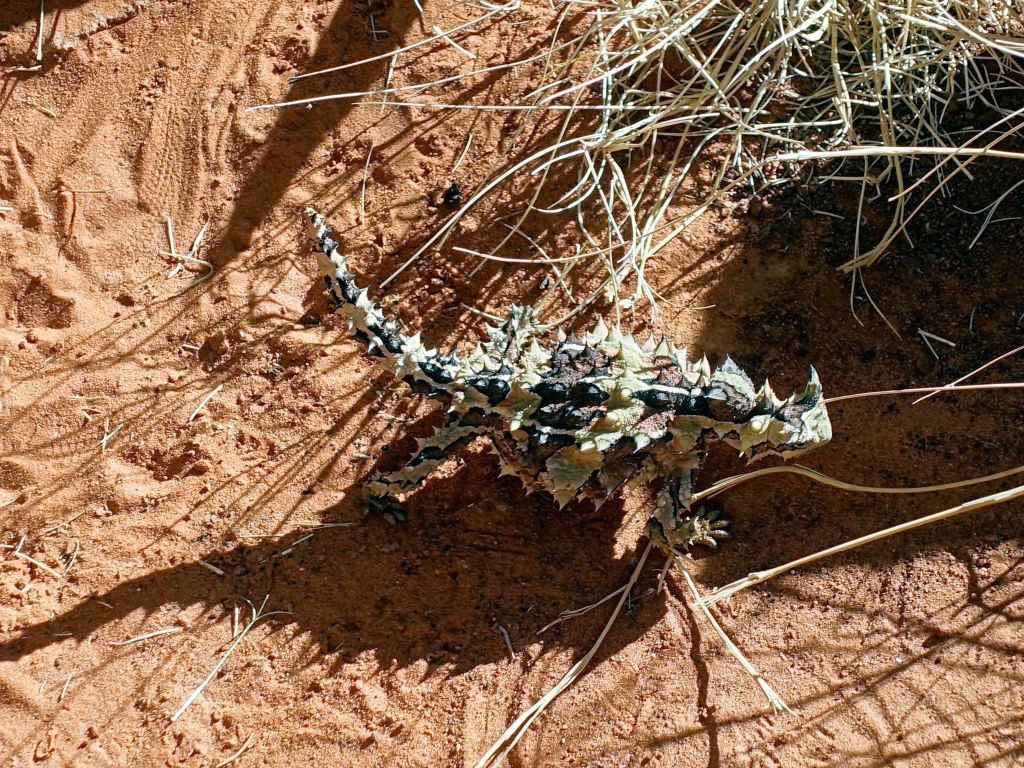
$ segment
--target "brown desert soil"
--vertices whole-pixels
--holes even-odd
[[[430,4],[422,22],[409,2],[372,4],[391,41],[373,43],[362,6],[347,1],[47,0],[42,69],[5,75],[0,92],[0,207],[0,329],[0,766],[217,766],[246,746],[233,766],[471,766],[520,711],[545,692],[592,643],[609,615],[607,606],[537,635],[560,611],[596,601],[625,582],[642,543],[650,492],[632,490],[600,510],[530,497],[476,444],[411,496],[404,525],[360,517],[358,483],[378,466],[396,466],[437,414],[379,372],[329,316],[298,214],[309,203],[329,213],[364,284],[378,286],[449,214],[433,203],[455,179],[470,192],[540,132],[509,148],[518,115],[325,104],[309,109],[243,111],[261,102],[381,86],[388,61],[289,86],[290,74],[375,55],[471,18],[470,5]],[[783,576],[716,608],[721,624],[796,712],[777,717],[688,600],[678,573],[654,596],[660,561],[651,565],[588,672],[542,716],[508,760],[511,766],[1013,766],[1024,752],[1024,552],[1020,503],[941,523]],[[1003,163],[962,179],[912,226],[913,239],[864,274],[873,297],[903,338],[889,331],[858,289],[851,314],[848,281],[833,268],[851,253],[856,202],[840,187],[796,187],[760,204],[717,208],[657,259],[648,276],[666,299],[657,329],[718,359],[726,353],[785,393],[802,384],[808,362],[817,366],[829,395],[948,382],[1022,342],[1021,221],[995,222],[970,250],[981,217],[967,215],[1020,179],[1020,169]],[[856,484],[919,486],[983,475],[1023,463],[1022,395],[1013,391],[935,398],[916,406],[907,398],[848,401],[832,408],[835,439],[803,463]],[[781,476],[752,482],[720,497],[734,535],[717,553],[697,552],[689,565],[701,589],[993,491],[1004,484],[921,496],[860,496]],[[512,191],[474,208],[448,247],[424,256],[377,297],[437,346],[472,344],[482,324],[467,306],[493,311],[537,297],[548,269],[485,265],[449,246],[485,249],[505,234],[490,222],[516,202]],[[442,42],[401,60],[392,83],[424,82],[536,52],[554,17],[545,4],[531,3],[459,40],[476,62]],[[38,4],[33,0],[0,3],[0,65],[32,66]],[[518,101],[539,73],[529,69],[431,92],[436,101]],[[269,615],[245,636],[199,698],[173,723],[170,716],[208,674],[264,598]],[[165,219],[172,218],[180,253],[208,222],[200,254],[214,269],[192,264],[171,278]],[[564,221],[539,219],[531,232],[545,248],[567,253],[576,236]],[[742,469],[724,449],[709,461],[701,485]],[[1024,364],[1011,358],[978,380],[1021,380]],[[623,317],[638,332],[652,329],[644,307]],[[949,339],[930,354],[917,329]],[[883,197],[867,214],[876,232],[887,209]],[[512,240],[504,255],[529,258],[530,244]],[[456,175],[450,171],[472,132],[474,141]],[[1019,193],[999,216],[1020,216]]]

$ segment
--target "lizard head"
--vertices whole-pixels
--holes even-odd
[[[819,378],[815,370],[811,366],[808,383],[802,393],[795,393],[785,400],[778,400],[767,383],[755,394],[754,405],[747,418],[741,423],[736,424],[723,439],[737,448],[752,462],[770,454],[789,459],[826,443],[832,438],[832,430]]]
[[[728,355],[712,373],[706,357],[692,363],[687,361],[685,348],[675,356],[674,376],[661,370],[649,388],[636,392],[633,396],[653,410],[672,410],[691,426],[695,417],[699,423],[698,431],[713,431],[718,439],[736,448],[751,461],[770,455],[790,458],[828,442],[832,432],[820,381],[813,367],[809,370],[809,380],[802,393],[795,393],[785,400],[778,399],[767,382],[757,390],[749,377]],[[655,350],[655,358],[666,358]]]

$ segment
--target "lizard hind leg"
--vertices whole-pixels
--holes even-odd
[[[650,535],[658,544],[672,551],[685,551],[697,544],[715,548],[719,539],[728,537],[727,527],[728,521],[720,516],[719,510],[699,508],[696,512],[691,510],[690,500],[692,496],[695,470],[674,470],[668,477],[657,498],[654,512],[649,522]]]
[[[480,428],[456,423],[450,423],[436,429],[430,437],[418,440],[419,449],[416,455],[400,469],[376,475],[365,484],[363,491],[365,509],[369,513],[380,513],[391,522],[401,522],[406,516],[396,495],[411,492],[451,455],[482,432]]]

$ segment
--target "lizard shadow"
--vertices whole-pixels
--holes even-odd
[[[38,19],[40,7],[36,0],[10,0],[0,12],[0,23],[3,27],[8,28],[27,21]],[[60,12],[89,2],[89,0],[49,0],[46,4],[46,13]]]
[[[709,279],[680,271],[679,285],[703,305],[712,305],[700,335],[700,345],[714,358],[729,352],[759,385],[768,375],[775,391],[783,396],[802,389],[808,365],[813,364],[822,378],[826,396],[943,384],[979,367],[1018,344],[1017,313],[1019,282],[1000,277],[1014,274],[1017,253],[1012,246],[992,240],[981,253],[968,254],[977,222],[959,220],[936,236],[934,220],[950,220],[955,212],[952,202],[931,212],[932,222],[916,221],[909,232],[918,249],[899,248],[865,275],[874,299],[897,329],[937,328],[958,344],[934,357],[925,345],[897,337],[874,310],[861,287],[851,296],[847,280],[833,268],[846,260],[853,233],[849,209],[857,203],[839,187],[816,190],[797,188],[745,220],[743,232],[732,240],[733,253]],[[1016,414],[1014,394],[981,393],[912,404],[912,398],[850,400],[829,406],[834,436],[829,444],[794,460],[850,482],[873,486],[922,486],[984,475],[1008,468],[1019,449],[1019,437],[999,427]],[[739,526],[730,558],[715,558],[709,577],[730,581],[758,568],[806,555],[809,541],[786,531],[813,530],[825,546],[957,503],[976,490],[909,496],[877,496],[833,493],[805,481],[783,477],[739,487],[727,497],[737,509],[760,507],[759,517],[733,516]],[[1004,514],[980,512],[970,520],[943,523],[945,540],[977,530],[979,519],[991,523],[987,534],[1019,538],[1022,528]],[[988,370],[989,380],[1020,380],[1021,363],[1011,358]],[[961,182],[955,193],[961,207],[988,196],[983,185]],[[929,529],[907,535],[906,556],[935,542]],[[744,470],[737,462],[723,470],[724,457],[712,456],[707,469],[717,475]],[[764,537],[765,513],[771,515],[770,542]],[[1012,171],[996,170],[1007,177],[995,185],[1013,181]],[[812,204],[832,215],[818,217]],[[963,440],[966,434],[978,435],[979,441]],[[767,487],[775,499],[765,505]],[[746,562],[730,568],[732,558]]]
[[[779,740],[766,739],[763,760],[789,762],[795,753],[766,745],[811,744],[834,756],[827,765],[888,765],[892,760],[951,755],[977,765],[996,763],[1020,752],[1014,744],[987,759],[985,742],[1022,717],[1006,692],[1020,684],[1020,675],[999,665],[1003,656],[1020,652],[1019,642],[1007,642],[1008,633],[1019,632],[1021,505],[1017,502],[979,511],[826,560],[740,595],[720,611],[737,620],[729,630],[767,678],[780,685],[795,670],[812,682],[789,700],[801,713],[801,723],[778,726]],[[808,364],[814,363],[828,396],[947,383],[1019,345],[1019,285],[1015,246],[993,239],[971,254],[977,225],[944,201],[908,229],[916,249],[900,247],[864,274],[872,297],[832,269],[849,259],[857,201],[837,186],[812,190],[798,188],[749,212],[727,246],[730,255],[710,270],[692,267],[714,253],[682,254],[661,277],[697,305],[710,307],[698,336],[701,349],[719,360],[727,351],[759,384],[769,374],[774,390],[784,396],[801,389]],[[1012,466],[1020,452],[1020,434],[1004,426],[1017,421],[1019,399],[1012,393],[938,398],[914,406],[909,398],[851,400],[831,405],[832,443],[794,461],[848,482],[871,486],[925,486],[989,474]],[[698,581],[710,588],[1014,484],[1014,479],[958,491],[908,496],[882,496],[835,491],[792,476],[779,475],[738,486],[719,498],[733,522],[731,545],[702,563]],[[695,659],[699,692],[700,724],[647,742],[652,749],[710,736],[709,766],[724,758],[752,718],[749,714],[715,715],[714,667],[702,669]],[[926,590],[924,576],[909,577],[918,564],[943,572],[943,553],[950,553],[967,573],[930,597],[928,614],[909,597]],[[873,300],[903,335],[926,328],[957,344],[932,355],[920,339],[898,338],[872,308]],[[958,181],[949,199],[961,208],[984,208],[993,180],[980,185]],[[712,453],[702,473],[703,481],[748,470],[727,456]],[[1020,360],[1006,360],[977,380],[1020,380]],[[807,631],[827,611],[839,611],[847,626],[837,633]],[[1006,564],[997,580],[979,578],[974,563],[987,561],[995,551]],[[988,695],[1003,701],[1012,711],[979,719]],[[951,684],[964,693],[958,709],[937,693]],[[1001,168],[994,187],[1006,189],[1015,181],[1012,169]],[[793,611],[783,617],[771,609],[781,603]],[[778,664],[779,651],[801,662]],[[889,579],[907,582],[899,589],[888,588]],[[964,737],[964,722],[980,723]],[[857,734],[844,742],[833,734]],[[784,630],[790,620],[801,629]]]
[[[210,609],[247,597],[258,604],[268,594],[267,610],[287,610],[290,615],[273,618],[277,629],[293,623],[320,651],[309,663],[328,658],[336,668],[371,650],[381,666],[397,662],[401,667],[422,659],[452,675],[509,655],[500,624],[521,660],[526,646],[587,648],[608,614],[605,609],[553,628],[539,638],[536,633],[566,608],[573,608],[622,586],[635,560],[636,551],[615,555],[616,530],[622,520],[622,506],[611,501],[598,512],[582,507],[555,512],[552,501],[526,496],[516,480],[489,481],[491,461],[478,461],[479,468],[464,467],[444,480],[429,480],[407,502],[408,520],[395,526],[378,517],[360,519],[356,505],[346,499],[322,507],[314,517],[330,525],[347,518],[352,523],[272,537],[252,546],[227,541],[196,560],[152,571],[100,594],[84,597],[74,607],[50,620],[24,628],[16,638],[0,647],[0,661],[15,661],[70,634],[78,643],[103,634],[105,626],[141,609],[148,616],[171,604],[184,610],[199,603]],[[643,600],[612,630],[602,656],[630,643],[657,619],[661,611],[654,600]],[[212,574],[207,564],[224,571],[223,578]],[[358,489],[346,496],[357,499]]]
[[[537,635],[563,609],[576,607],[619,588],[635,564],[636,551],[616,549],[622,506],[610,501],[601,511],[573,507],[556,513],[553,501],[526,496],[516,480],[493,481],[494,463],[480,457],[445,478],[430,479],[407,501],[408,521],[395,526],[378,517],[360,519],[357,488],[329,489],[315,481],[308,490],[306,513],[326,527],[264,537],[255,545],[241,544],[235,525],[196,559],[154,569],[95,594],[80,594],[73,576],[65,588],[74,605],[51,619],[24,627],[0,646],[0,663],[25,664],[35,652],[57,646],[62,652],[89,645],[105,646],[124,639],[124,619],[144,627],[165,626],[168,616],[196,616],[181,625],[204,643],[207,620],[222,619],[237,607],[243,620],[267,595],[266,610],[286,612],[266,619],[265,633],[289,632],[303,649],[300,665],[323,675],[347,675],[346,666],[365,667],[369,658],[382,670],[422,663],[422,674],[447,680],[481,665],[508,659],[510,645],[523,672],[554,650],[569,648],[581,654],[593,641],[607,617],[607,606]],[[603,658],[632,643],[660,618],[662,610],[657,600],[641,599],[632,604],[611,630],[599,658]],[[80,683],[102,680],[111,665],[148,650],[141,645],[114,649],[103,661],[75,674]],[[42,735],[45,727],[27,730],[9,745],[12,755]],[[276,480],[259,506],[279,507],[287,503]],[[174,669],[162,663],[150,677],[175,676]],[[245,658],[245,646],[235,656]]]
[[[24,23],[37,23],[40,15],[40,4],[34,0],[9,0],[0,11],[0,28],[7,30]],[[45,5],[45,12],[48,19],[58,18],[65,11],[87,4],[91,0],[49,0]],[[51,23],[43,29],[44,43],[44,65],[46,52],[45,43],[52,38],[55,24]]]

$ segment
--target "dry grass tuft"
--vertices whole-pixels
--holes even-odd
[[[515,183],[528,186],[528,204],[513,215],[509,233],[487,256],[493,257],[532,214],[572,214],[586,248],[578,256],[596,260],[609,270],[602,287],[581,300],[612,299],[618,309],[661,299],[644,278],[647,262],[714,205],[730,204],[736,193],[760,194],[774,186],[813,176],[819,181],[851,182],[859,187],[860,211],[868,202],[891,196],[891,219],[877,243],[864,244],[859,213],[852,253],[841,269],[853,273],[875,262],[900,237],[906,237],[908,221],[958,173],[967,173],[979,156],[1021,161],[1024,154],[1006,146],[1024,125],[1024,109],[1007,108],[1005,93],[1024,84],[1024,43],[1021,4],[1015,0],[819,0],[734,2],[730,0],[641,0],[630,4],[597,0],[583,4],[563,2],[544,50],[525,59],[470,70],[434,82],[390,85],[372,91],[343,93],[269,106],[288,106],[332,99],[437,109],[513,110],[525,113],[526,123],[558,118],[547,140],[495,171],[401,269],[432,248],[442,247],[464,213],[486,196]],[[430,98],[432,89],[526,66],[544,67],[538,87],[515,103],[440,103]],[[448,45],[486,19],[514,17],[518,5],[492,5],[482,17],[393,53],[396,57],[421,44]],[[573,188],[553,200],[543,192],[555,172],[575,175]],[[699,172],[697,199],[683,201],[682,189]],[[987,225],[1003,196],[988,209]]]

